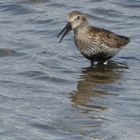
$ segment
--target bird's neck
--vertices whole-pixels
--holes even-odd
[[[80,26],[75,29],[74,30],[74,34],[75,36],[84,35],[86,34],[88,27],[88,25],[82,25],[84,26]]]

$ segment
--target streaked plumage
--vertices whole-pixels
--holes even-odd
[[[76,45],[78,49],[81,53],[84,56],[92,62],[96,61],[100,63],[104,63],[118,53],[122,47],[129,43],[129,39],[130,38],[119,35],[118,35],[108,30],[103,29],[91,26],[88,25],[88,23],[86,15],[84,13],[77,11],[73,11],[69,13],[68,18],[68,23],[66,27],[58,34],[58,37],[63,33],[60,43],[61,41],[66,34],[72,29],[74,32],[74,40]]]

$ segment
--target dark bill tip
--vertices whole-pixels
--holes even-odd
[[[62,34],[62,37],[61,37],[59,42],[60,44],[62,40],[68,32],[72,30],[71,25],[72,24],[68,23],[67,24],[57,36],[58,39],[60,35],[61,36]]]

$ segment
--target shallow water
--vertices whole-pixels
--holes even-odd
[[[0,53],[0,108],[0,139],[3,140],[140,140],[140,54],[139,44],[140,28],[140,1],[136,0],[120,0],[116,1],[110,0],[80,0],[74,1],[62,0],[58,1],[52,0],[1,0],[0,3]],[[76,9],[94,16],[90,21],[91,24],[99,27],[108,29],[120,34],[125,35],[130,37],[131,41],[116,57],[112,59],[107,66],[101,66],[89,67],[89,61],[82,57],[75,47],[71,33],[65,38],[61,44],[57,43],[60,41],[56,38],[57,33],[63,28],[66,23],[66,16],[68,12]]]

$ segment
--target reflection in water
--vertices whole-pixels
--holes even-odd
[[[93,97],[93,99],[98,97],[103,97],[106,95],[117,95],[112,93],[107,93],[109,92],[101,87],[102,86],[106,85],[104,84],[109,84],[109,85],[113,83],[122,76],[122,72],[124,68],[127,68],[126,64],[124,64],[116,63],[112,61],[111,63],[106,66],[96,65],[98,66],[93,67],[83,68],[80,75],[80,79],[78,82],[77,86],[77,90],[73,92],[72,99],[72,103],[74,107],[83,107],[89,110],[103,111],[103,110],[108,109],[102,104],[100,103],[103,102],[98,99],[95,99],[95,102],[92,102],[92,104],[90,104],[91,97]],[[99,103],[96,103],[97,102]]]

